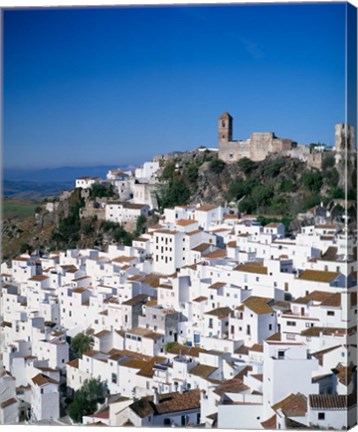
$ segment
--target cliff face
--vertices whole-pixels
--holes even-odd
[[[298,207],[304,208],[303,200],[318,201],[318,192],[324,195],[328,192],[328,185],[323,181],[321,173],[317,170],[308,169],[304,162],[288,157],[282,157],[278,155],[273,155],[260,162],[253,162],[247,159],[232,163],[224,163],[213,153],[190,152],[179,156],[173,161],[167,161],[162,168],[162,181],[169,183],[174,180],[182,183],[186,186],[190,193],[186,203],[195,204],[202,202],[211,202],[217,204],[224,204],[230,202],[234,205],[238,201],[242,199],[242,203],[251,199],[251,205],[244,204],[254,210],[264,210],[270,212],[270,206],[275,205],[271,210],[277,212],[277,202],[282,202],[281,209],[285,213],[293,215],[299,208],[284,208],[285,202],[292,199],[300,201]],[[306,177],[313,176],[311,185]],[[252,193],[255,197],[252,203]],[[263,198],[259,199],[262,193]],[[306,204],[311,205],[310,201]]]

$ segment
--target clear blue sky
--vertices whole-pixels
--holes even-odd
[[[334,141],[334,124],[344,121],[345,59],[345,20],[346,4],[251,5],[195,7],[102,8],[38,10],[7,10],[4,14],[4,167],[46,167],[139,163],[158,153],[196,148],[201,145],[217,147],[217,116],[228,110],[234,117],[234,139],[247,139],[252,131],[274,131],[279,137],[296,139],[299,143],[322,142],[332,145]]]

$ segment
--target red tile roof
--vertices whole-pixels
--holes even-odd
[[[356,405],[357,399],[357,394],[343,395],[335,395],[321,394],[319,395],[309,395],[309,402],[311,409],[332,410],[347,410],[347,408],[351,406]]]

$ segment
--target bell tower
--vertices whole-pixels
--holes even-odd
[[[219,117],[218,122],[218,137],[219,149],[221,144],[223,144],[227,143],[232,140],[232,129],[233,119],[231,115],[227,112],[225,112]]]

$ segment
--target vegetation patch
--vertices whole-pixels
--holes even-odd
[[[5,199],[3,203],[3,218],[8,219],[23,220],[35,214],[35,210],[38,206],[38,202],[31,200],[19,200]]]

